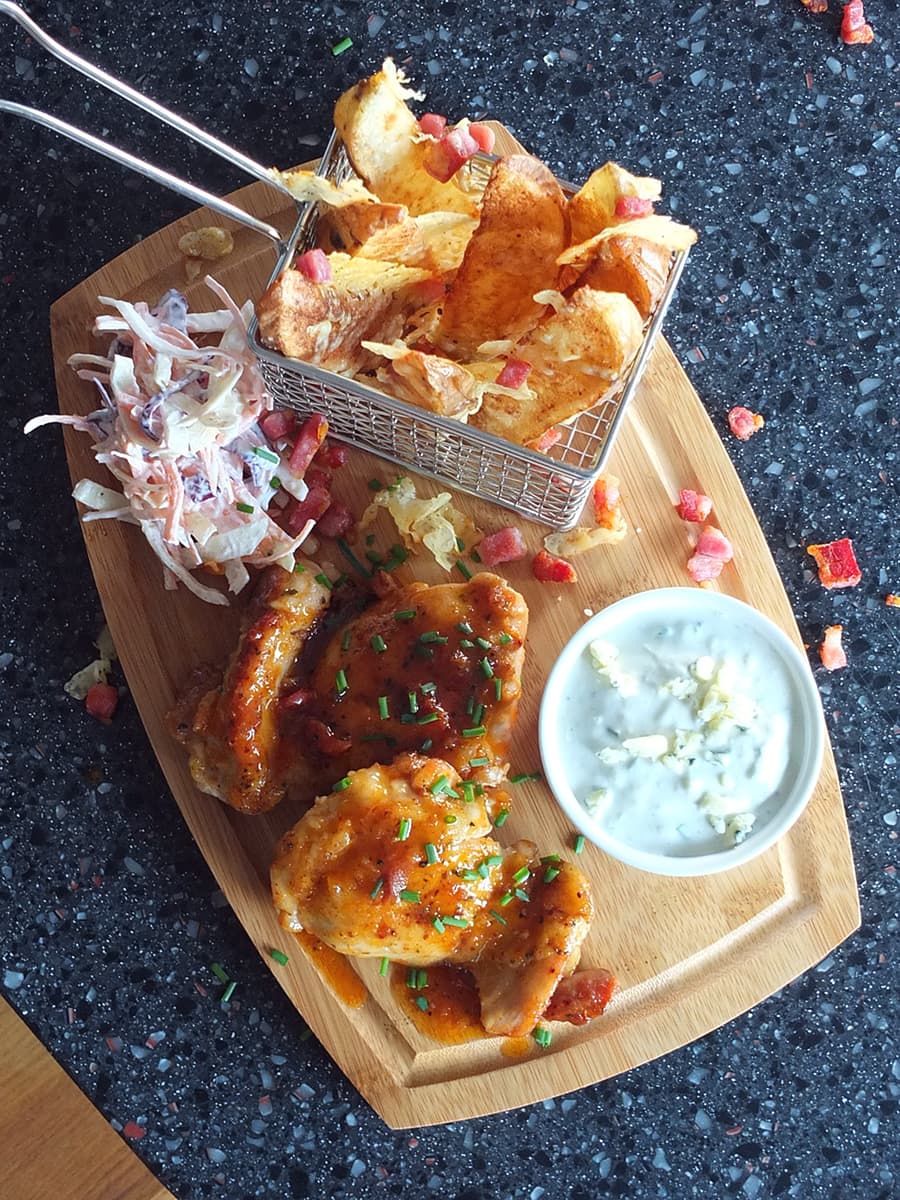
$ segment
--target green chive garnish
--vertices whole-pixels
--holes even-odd
[[[422,725],[428,724],[438,720],[439,718],[439,714],[435,712],[425,714],[418,717],[417,724]]]
[[[457,550],[461,552],[465,551],[465,543],[460,537],[456,537],[456,546]]]
[[[474,711],[475,702],[474,695],[470,695],[467,700],[466,707],[466,714],[471,716]]]
[[[575,842],[574,849],[574,853],[579,856],[583,851],[586,839],[584,835],[578,835]]]
[[[333,793],[344,790],[350,786],[350,782],[349,778],[345,776],[345,777],[335,783],[332,788]]]
[[[495,920],[502,925],[506,926],[507,924],[506,919],[493,909],[489,910],[489,915]]]
[[[462,736],[465,738],[471,738],[484,736],[486,732],[486,727],[483,725],[479,725],[462,730]]]
[[[341,646],[342,651],[346,651],[349,650],[351,638],[351,632],[349,629],[344,632],[342,639]]]
[[[386,957],[382,957],[379,968],[379,975],[383,977],[387,975],[389,970],[390,960]]]
[[[522,901],[527,902],[530,898],[528,894],[523,890],[517,887],[514,892],[515,896]]]
[[[420,685],[420,689],[423,694],[430,694],[436,691],[436,683],[432,682],[427,682]]]
[[[247,504],[239,501],[236,505],[236,509],[240,512],[249,514],[254,512],[255,510],[253,505]]]
[[[428,1001],[425,997],[420,995],[416,997],[415,1002],[416,1006],[423,1012],[427,1011],[429,1006]]]
[[[348,684],[346,675],[344,670],[340,669],[336,674],[335,679],[335,683],[336,689],[339,695],[343,695],[348,689]]]
[[[435,916],[432,920],[432,925],[439,934],[443,934],[445,931],[445,927],[443,922],[439,916]]]
[[[428,644],[446,644],[448,640],[447,636],[442,636],[436,631],[428,631],[419,635],[419,641]]]
[[[523,773],[514,775],[509,777],[509,782],[515,784],[534,781],[542,781],[542,776],[541,772],[535,772],[533,773]]]
[[[471,767],[476,767],[487,766],[490,760],[486,757],[478,757],[469,760],[467,764]]]
[[[412,826],[412,822],[410,818],[404,817],[399,824],[397,839],[401,841],[407,840],[410,834]]]
[[[255,446],[252,451],[259,457],[270,463],[279,463],[280,459],[278,455],[260,446]]]
[[[417,694],[414,690],[408,693],[408,698],[409,714],[415,714],[418,712],[418,699]]]
[[[492,645],[490,641],[482,637],[476,637],[475,640],[476,644],[483,649],[486,650],[490,649]]]
[[[429,738],[423,741],[421,748],[421,753],[428,753],[432,749],[433,745],[433,740]]]
[[[455,565],[463,576],[467,581],[471,580],[473,577],[472,573],[460,559],[456,559]]]
[[[427,971],[423,968],[419,968],[416,973],[417,978],[416,981],[416,986],[419,991],[427,987]]]
[[[489,866],[493,866],[502,865],[503,859],[502,855],[491,855],[486,858],[485,861]]]
[[[412,903],[420,903],[420,894],[415,891],[404,889],[399,894],[399,899],[402,901]]]
[[[483,861],[477,869],[479,876],[483,879],[487,879],[489,875],[489,869]]]
[[[469,923],[467,920],[453,916],[443,916],[442,919],[445,925],[463,929],[468,927]]]
[[[462,783],[463,797],[465,802],[470,804],[474,802],[475,796],[474,784],[469,781],[465,781]]]
[[[559,869],[552,866],[548,866],[543,878],[543,882],[547,884],[551,883],[560,873]]]
[[[473,711],[473,723],[478,726],[482,722],[485,710],[484,704],[479,703]]]
[[[340,55],[353,46],[353,40],[348,36],[342,39],[332,47],[332,55],[336,57]]]
[[[429,788],[432,795],[437,795],[450,790],[449,780],[447,776],[442,774],[437,779],[433,781]]]
[[[462,870],[461,876],[464,881],[472,882],[476,881],[481,877],[478,871],[471,869]]]
[[[216,962],[210,963],[210,969],[219,980],[221,983],[226,984],[229,982],[229,977],[223,968]]]
[[[540,858],[541,863],[556,863],[560,861],[560,856],[557,854],[549,854]]]
[[[394,619],[400,621],[409,621],[415,618],[416,614],[416,610],[402,610],[394,613]]]
[[[534,1040],[540,1047],[545,1048],[551,1044],[552,1038],[552,1034],[550,1030],[543,1027],[537,1027],[533,1034]]]
[[[502,632],[499,636],[500,643],[504,645],[508,645],[512,640],[512,636],[505,632]]]
[[[485,657],[480,661],[479,665],[483,675],[487,678],[492,678],[494,674],[490,661]]]
[[[513,882],[517,884],[521,883],[528,879],[530,874],[528,867],[524,866],[513,874]]]
[[[296,573],[306,573],[306,568],[303,564],[299,563],[295,563],[293,570]]]
[[[452,814],[445,815],[444,821],[446,824],[451,825],[457,823],[458,819],[456,815]]]
[[[456,629],[460,632],[467,635],[473,633],[473,627],[466,621],[462,621],[456,624]]]
[[[270,480],[270,486],[274,491],[282,487],[282,482],[278,476],[273,475]]]
[[[278,964],[283,966],[287,964],[289,960],[288,956],[282,951],[276,948],[270,948],[270,955]]]
[[[384,720],[389,718],[388,700],[387,696],[378,696],[378,707],[380,719]]]
[[[427,865],[434,865],[439,861],[439,857],[433,843],[427,842],[425,846],[426,861]]]
[[[383,485],[377,478],[373,478],[368,481],[368,487],[373,491],[377,492],[383,489]]]
[[[408,968],[407,972],[406,981],[407,987],[410,989],[415,989],[416,987],[417,972],[415,968]]]
[[[226,987],[222,995],[221,1000],[222,1003],[227,1003],[231,998],[237,985],[236,981],[230,981]]]
[[[473,648],[475,643],[468,638],[464,638],[460,640],[460,647],[466,649]]]
[[[344,539],[338,538],[337,544],[341,552],[354,569],[366,577],[370,577],[370,573],[366,567],[360,562],[350,547]]]
[[[499,701],[502,699],[503,687],[503,680],[499,677],[495,677],[493,681],[494,691],[496,700]]]
[[[386,651],[387,646],[383,638],[379,635],[375,635],[370,640],[370,644],[373,650],[377,653],[382,653]]]
[[[382,876],[377,881],[370,893],[370,899],[376,899],[382,890],[384,885],[384,880]]]
[[[332,582],[324,572],[320,572],[315,576],[315,580],[325,587],[330,590],[332,587]]]
[[[502,827],[506,821],[509,815],[509,810],[503,808],[497,815],[494,822],[495,827],[498,828]]]
[[[477,550],[478,549],[472,549],[470,553],[470,558],[477,563],[481,563],[481,557]]]
[[[501,897],[500,902],[501,906],[505,906],[512,902],[514,896],[512,892],[507,892]]]
[[[404,713],[400,715],[400,722],[403,724],[414,724],[416,719],[414,714],[410,713]]]

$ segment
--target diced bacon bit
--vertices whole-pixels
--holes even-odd
[[[611,475],[598,478],[592,488],[592,498],[596,523],[601,528],[618,530],[625,524],[621,511],[621,497],[618,478]]]
[[[886,595],[885,600],[885,605],[893,607],[900,607],[900,595],[891,593]]]
[[[604,1011],[616,989],[617,984],[613,974],[601,968],[578,971],[560,981],[543,1015],[543,1019],[564,1021],[577,1026],[583,1025]]]
[[[122,1132],[125,1137],[134,1140],[140,1140],[146,1135],[146,1129],[133,1121],[129,1121],[123,1127]]]
[[[346,446],[326,439],[322,444],[316,456],[316,462],[331,469],[338,469],[346,464],[348,453]]]
[[[332,268],[327,256],[320,248],[314,248],[300,255],[295,261],[295,266],[298,271],[313,282],[329,282],[333,277]]]
[[[291,471],[298,475],[302,476],[312,461],[326,437],[328,427],[326,419],[320,414],[314,413],[307,417],[296,436],[288,464]]]
[[[478,545],[478,554],[483,564],[489,568],[503,563],[520,560],[526,555],[527,549],[523,536],[518,528],[509,526],[486,535]]]
[[[763,428],[765,422],[763,417],[742,406],[735,406],[728,412],[728,423],[732,433],[740,440],[745,441]]]
[[[322,536],[334,539],[343,537],[354,527],[355,519],[353,513],[347,506],[338,501],[332,501],[327,509],[317,522],[316,532]]]
[[[700,533],[696,548],[697,554],[718,559],[724,564],[731,561],[734,554],[733,547],[729,540],[720,530],[713,526],[707,524]]]
[[[493,152],[495,141],[495,135],[493,130],[485,124],[476,122],[469,125],[469,133],[476,142],[479,148],[483,153],[490,154]]]
[[[296,413],[290,409],[279,409],[263,414],[259,421],[260,427],[267,438],[273,443],[292,434],[296,427],[297,419]]]
[[[687,572],[696,583],[704,583],[718,578],[725,564],[721,559],[696,553],[689,558],[687,565]]]
[[[527,443],[528,447],[533,450],[540,453],[546,453],[549,449],[560,441],[562,437],[562,431],[555,427],[551,427],[538,437]]]
[[[653,200],[630,196],[621,196],[616,200],[615,216],[620,219],[627,220],[646,217],[654,214],[654,205]]]
[[[418,123],[422,132],[439,139],[442,135],[447,124],[447,118],[439,114],[429,112],[422,115],[419,119]]]
[[[707,519],[712,509],[712,500],[704,494],[688,489],[681,489],[679,493],[679,504],[675,507],[680,518],[686,522],[701,523]]]
[[[513,389],[520,387],[528,377],[532,369],[532,365],[526,361],[514,358],[508,358],[495,383],[501,386]]]
[[[873,41],[874,34],[871,26],[866,23],[864,9],[863,0],[852,0],[844,4],[840,34],[842,41],[846,44],[867,44]]]
[[[85,699],[85,704],[88,714],[106,723],[110,722],[116,710],[118,702],[118,692],[116,687],[107,683],[97,682],[88,689]]]
[[[447,183],[458,170],[478,152],[479,144],[464,127],[452,127],[445,130],[439,141],[430,143],[426,146],[423,161],[423,166],[427,173],[440,182]]]
[[[331,480],[325,471],[311,466],[304,477],[309,491],[302,501],[293,500],[284,511],[284,527],[293,537],[299,535],[309,520],[317,521],[328,509],[332,502],[330,487]]]
[[[842,625],[834,625],[826,628],[824,639],[819,649],[820,657],[823,664],[829,671],[840,669],[847,666],[847,657],[842,645]]]
[[[565,560],[551,554],[545,549],[541,549],[535,556],[532,563],[532,571],[535,578],[541,582],[550,583],[577,583],[577,576],[572,564]]]
[[[856,586],[861,581],[861,572],[855,557],[851,540],[847,537],[825,544],[811,545],[806,547],[807,551],[815,560],[818,566],[819,580],[826,589],[850,587]]]

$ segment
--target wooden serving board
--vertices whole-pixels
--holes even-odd
[[[813,965],[859,925],[858,896],[841,795],[830,749],[807,812],[778,845],[746,867],[701,879],[667,879],[629,869],[588,845],[579,861],[593,881],[598,911],[581,963],[612,968],[621,985],[605,1016],[584,1027],[556,1026],[548,1050],[532,1046],[514,1056],[500,1038],[447,1046],[424,1038],[398,1009],[375,961],[355,962],[363,1004],[350,1005],[276,921],[267,884],[274,841],[299,815],[283,806],[265,817],[243,817],[194,789],[183,751],[168,734],[165,719],[195,665],[221,662],[233,647],[238,621],[236,609],[211,608],[184,590],[164,591],[160,566],[133,526],[97,521],[82,527],[96,582],[129,686],[176,801],[229,901],[273,973],[334,1059],[386,1122],[396,1128],[476,1117],[554,1096],[617,1074],[693,1040],[752,1006]],[[620,477],[631,534],[621,545],[600,548],[577,560],[579,584],[562,588],[534,581],[527,561],[510,565],[506,577],[524,594],[531,612],[523,701],[511,757],[515,773],[538,770],[537,717],[543,682],[561,647],[588,614],[636,590],[685,584],[691,530],[672,509],[680,487],[697,487],[716,499],[715,521],[733,540],[737,554],[718,582],[722,589],[760,609],[800,642],[790,606],[765,541],[725,449],[670,348],[660,342],[618,436],[609,470]],[[186,230],[226,221],[202,209],[145,240],[82,283],[52,306],[52,329],[60,407],[66,413],[94,408],[94,392],[65,365],[69,354],[91,348],[89,329],[101,294],[153,302],[170,286],[186,289],[192,308],[218,307],[202,283],[187,288],[177,240]],[[504,829],[510,842],[527,835],[548,852],[571,850],[574,835],[545,785],[519,785],[516,810]],[[215,275],[239,302],[258,294],[273,266],[272,250],[259,236],[235,227],[236,251],[215,266]],[[374,475],[390,482],[396,468],[355,450],[338,477],[339,496],[360,511],[371,496],[366,483]],[[231,197],[241,206],[287,231],[295,216],[278,191],[257,183]],[[106,479],[92,458],[87,437],[65,430],[72,478]],[[459,501],[485,532],[509,523],[510,513],[462,496]],[[430,583],[447,577],[425,554],[413,557],[405,569]],[[547,529],[522,521],[533,554]],[[290,955],[287,967],[278,966],[268,954],[273,946]]]

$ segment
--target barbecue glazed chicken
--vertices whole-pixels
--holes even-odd
[[[330,595],[313,563],[292,574],[272,567],[249,609],[246,625],[221,685],[201,697],[192,717],[178,721],[176,733],[189,749],[191,773],[198,787],[245,813],[267,812],[287,794],[309,800],[351,769],[391,760],[403,751],[428,751],[447,759],[466,779],[494,784],[506,776],[508,749],[518,709],[528,613],[522,597],[497,576],[483,572],[464,584],[397,584],[386,574],[377,580],[382,596],[347,625],[333,633],[312,669],[296,660],[323,623]]]
[[[354,771],[318,802],[280,841],[271,873],[273,896],[282,924],[291,931],[306,930],[344,955],[388,958],[416,967],[448,962],[471,969],[481,997],[482,1024],[487,1034],[517,1036],[530,1032],[547,1010],[559,982],[575,969],[593,912],[588,882],[580,870],[566,862],[537,859],[532,843],[503,848],[490,835],[492,813],[509,803],[501,789],[480,788],[465,779],[446,761],[407,753],[388,765]],[[557,1008],[557,1017],[565,1020],[564,1005]]]

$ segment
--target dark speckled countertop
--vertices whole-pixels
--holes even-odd
[[[884,606],[884,594],[900,590],[898,370],[900,89],[897,0],[868,0],[875,44],[845,48],[837,38],[840,4],[815,17],[796,0],[574,0],[491,7],[465,1],[392,5],[248,4],[40,2],[31,11],[55,36],[264,161],[287,165],[321,150],[333,98],[388,54],[408,63],[438,111],[500,118],[563,177],[578,180],[607,156],[664,178],[669,209],[701,231],[666,332],[727,443],[774,553],[804,636],[814,644],[831,622],[843,623],[850,667],[818,678],[843,785],[862,898],[863,928],[799,981],[705,1039],[603,1085],[499,1117],[393,1134],[369,1109],[314,1040],[299,1040],[297,1017],[244,936],[181,821],[130,702],[106,729],[63,693],[63,682],[89,659],[101,616],[79,532],[58,432],[21,437],[26,418],[55,407],[47,318],[50,302],[115,255],[186,211],[187,205],[37,128],[4,118],[0,218],[2,580],[0,842],[0,979],[7,997],[92,1100],[178,1198],[428,1196],[473,1200],[604,1197],[892,1197],[900,1190],[898,995],[898,775],[900,610]],[[55,111],[221,192],[245,183],[226,166],[61,68],[5,22],[2,95]],[[854,539],[864,579],[853,591],[823,591],[803,546],[848,534]],[[744,445],[727,434],[726,411],[740,401],[766,414],[765,431]],[[208,965],[217,961],[241,984],[230,1004],[222,1006]],[[354,47],[336,58],[330,47],[348,34]],[[20,1200],[15,1179],[3,1178],[3,1197]]]

